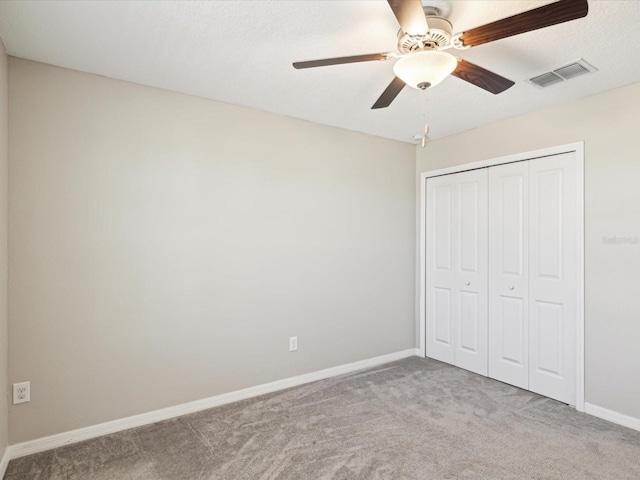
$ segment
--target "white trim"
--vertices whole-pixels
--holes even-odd
[[[482,168],[566,153],[575,152],[577,157],[578,185],[578,239],[577,258],[578,276],[577,287],[578,293],[576,313],[577,317],[576,346],[576,410],[581,411],[585,410],[584,393],[584,247],[584,141],[505,156],[421,173],[420,178],[421,188],[420,203],[420,250],[419,254],[420,270],[420,291],[419,295],[420,307],[419,329],[420,335],[418,350],[421,356],[425,356],[426,328],[425,292],[426,278],[426,268],[425,264],[426,244],[425,198],[426,182],[427,178]]]
[[[10,447],[7,447],[0,461],[0,479],[4,478],[10,459],[11,459],[10,454]]]
[[[599,406],[588,403],[584,403],[584,412],[590,415],[627,427],[635,430],[640,431],[640,419],[622,414]]]
[[[469,163],[421,173],[421,179],[465,171],[522,161],[576,151],[577,152],[583,152],[583,148],[584,142],[577,142],[563,145],[525,152]]]
[[[104,423],[57,434],[9,446],[5,454],[5,458],[13,459],[89,439],[145,425],[226,404],[246,399],[327,378],[333,377],[363,369],[418,355],[418,350],[413,348],[350,363],[276,381],[170,407]]]
[[[584,206],[585,202],[584,183],[584,142],[580,142],[573,145],[577,159],[577,230],[578,234],[576,251],[577,259],[577,283],[576,314],[577,318],[576,339],[576,390],[575,409],[583,413],[585,409],[584,377],[585,357],[584,296],[584,274],[585,270],[584,261],[584,245],[585,241],[584,222]]]
[[[418,257],[420,262],[419,287],[419,334],[418,349],[420,357],[426,357],[426,301],[425,296],[426,274],[426,184],[426,177],[421,174],[420,201],[419,209],[420,213],[420,223],[419,236],[420,248]]]

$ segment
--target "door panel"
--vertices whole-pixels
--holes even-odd
[[[536,301],[536,313],[537,325],[535,342],[538,348],[537,353],[538,358],[536,372],[540,374],[554,376],[561,379],[563,375],[562,363],[563,357],[563,324],[565,320],[563,318],[562,305],[546,302]]]
[[[528,351],[525,341],[526,336],[525,307],[522,298],[512,298],[500,295],[501,309],[497,318],[497,332],[500,342],[500,347],[497,353],[499,361],[518,367],[519,371],[525,368],[525,373],[528,374],[526,370]]]
[[[518,162],[489,168],[489,317],[488,376],[525,389],[529,386],[528,358],[529,354],[528,279],[528,162]]]
[[[561,280],[562,252],[562,220],[563,213],[562,204],[563,190],[561,169],[554,169],[536,175],[533,179],[536,183],[537,215],[536,219],[537,227],[537,238],[535,255],[537,268],[535,270],[537,276]]]
[[[574,152],[529,161],[530,199],[530,263],[531,267],[530,284],[530,359],[529,374],[530,390],[566,403],[575,403],[576,370],[577,258],[575,247],[578,241],[577,220],[578,209],[577,186],[577,160]]]
[[[459,205],[460,221],[460,271],[478,273],[479,249],[480,245],[479,230],[479,224],[478,226],[481,206],[477,203],[481,202],[480,195],[480,186],[477,181],[468,181],[459,185],[459,197],[460,201]]]
[[[426,350],[427,356],[485,375],[487,371],[487,256],[486,169],[430,178],[426,185],[426,276]]]
[[[433,287],[434,295],[434,341],[447,347],[451,347],[451,338],[453,327],[451,312],[451,290],[446,288]]]
[[[455,183],[450,176],[428,178],[426,185],[426,201],[427,205],[426,214],[426,290],[425,294],[426,304],[426,356],[452,364],[454,363],[453,330],[453,239],[453,208]]]
[[[487,375],[487,259],[487,169],[480,169],[456,174],[457,188],[454,218],[456,223],[454,242],[455,247],[454,262],[455,302],[456,309],[454,313],[455,351],[455,365],[483,375]]]
[[[460,320],[459,339],[458,344],[460,349],[465,350],[474,354],[478,354],[479,342],[478,336],[480,315],[478,294],[474,292],[469,292],[461,291],[459,296],[460,306]]]
[[[501,255],[499,259],[501,264],[501,273],[523,277],[525,265],[527,261],[524,247],[526,240],[527,227],[525,189],[527,169],[525,165],[510,165],[500,171],[490,171],[491,178],[499,184],[499,190],[495,193],[500,196],[496,220],[500,223],[496,225],[499,229],[499,240],[501,244]]]
[[[438,187],[434,187],[433,195],[435,220],[433,224],[434,231],[435,253],[436,258],[435,267],[441,270],[451,270],[452,264],[451,250],[452,240],[451,224],[452,222],[452,204],[453,198],[452,189],[452,185],[445,185]]]

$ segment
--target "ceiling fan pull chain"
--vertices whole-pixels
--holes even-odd
[[[428,98],[427,96],[428,94],[426,90],[424,92],[425,97],[423,114],[424,124],[424,131],[422,136],[421,143],[422,148],[426,147],[427,140],[427,136],[429,132],[429,125],[427,121],[427,102]]]

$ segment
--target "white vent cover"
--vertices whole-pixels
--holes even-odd
[[[583,74],[589,73],[589,69],[577,62],[565,66],[558,69],[554,70],[554,73],[561,76],[566,80],[570,79]]]
[[[579,60],[545,73],[541,74],[529,79],[529,82],[537,87],[542,88],[571,79],[589,73],[595,72],[598,70],[583,59]]]
[[[549,86],[563,81],[564,79],[558,75],[552,72],[548,72],[541,75],[531,78],[530,82],[539,87],[544,88]]]

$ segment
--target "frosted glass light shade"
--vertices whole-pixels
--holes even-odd
[[[432,87],[438,84],[454,71],[457,65],[457,59],[449,53],[433,50],[426,50],[417,52],[410,53],[398,60],[393,67],[395,75],[411,87],[419,89],[418,85],[428,83]]]

